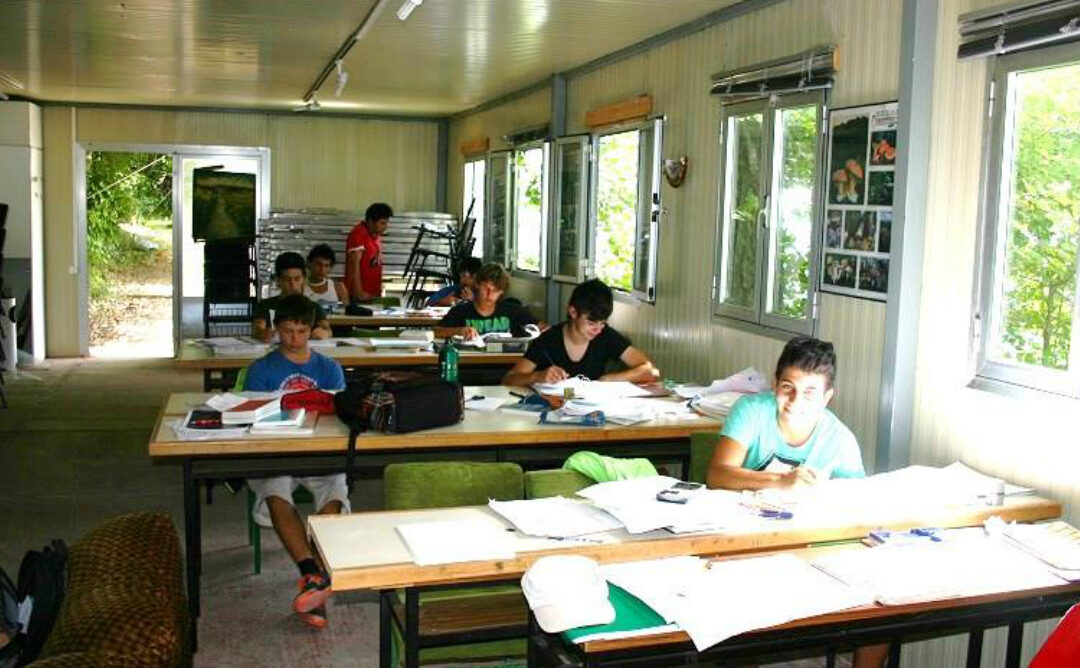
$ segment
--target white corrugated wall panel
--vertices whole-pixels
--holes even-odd
[[[1001,4],[1000,0],[946,0],[941,3],[935,70],[931,153],[917,360],[912,453],[915,463],[944,464],[960,459],[986,472],[1037,488],[1041,494],[1062,502],[1066,518],[1076,524],[1080,497],[1080,480],[1074,473],[1080,465],[1080,451],[1075,446],[1075,401],[1008,397],[967,387],[972,377],[970,327],[979,220],[980,172],[983,160],[987,80],[990,60],[957,61],[959,15]],[[906,647],[904,665],[957,665],[965,655],[965,640],[954,638]],[[1023,662],[1025,666],[1053,626],[1052,620],[1025,626]],[[1003,660],[1006,635],[1000,631],[987,635],[982,659],[994,666]]]
[[[655,112],[666,115],[664,157],[689,156],[691,169],[681,189],[663,188],[664,206],[669,210],[661,230],[657,304],[653,305],[618,305],[613,322],[656,358],[667,376],[697,380],[723,375],[751,365],[771,372],[783,340],[726,327],[710,316],[710,284],[714,260],[717,196],[719,104],[707,94],[712,73],[787,55],[828,43],[840,46],[842,64],[833,98],[833,106],[852,106],[897,98],[901,2],[894,0],[867,2],[860,0],[793,0],[709,29],[568,81],[568,131],[582,132],[587,110],[642,93],[653,95]],[[828,296],[822,300],[820,336],[833,340],[839,350],[842,375],[834,408],[860,439],[868,467],[873,467],[884,326],[884,305],[851,298]]]

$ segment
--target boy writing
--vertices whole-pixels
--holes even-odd
[[[458,283],[447,286],[431,294],[427,301],[427,306],[453,306],[461,301],[470,301],[474,298],[476,285],[475,280],[476,275],[482,266],[481,259],[473,257],[463,259],[458,271],[459,277]]]
[[[473,301],[459,303],[448,312],[434,329],[434,336],[440,340],[457,334],[467,340],[474,339],[481,335],[493,332],[506,332],[516,337],[528,336],[523,327],[528,324],[537,324],[537,320],[524,308],[501,298],[509,288],[509,275],[498,263],[490,263],[482,266],[475,276],[476,288]]]
[[[345,282],[347,290],[352,300],[368,300],[382,296],[382,279],[383,261],[380,237],[386,234],[393,211],[390,206],[384,203],[374,203],[367,208],[364,219],[351,229],[346,242],[346,259]]]
[[[593,380],[641,382],[655,382],[661,374],[644,353],[631,345],[630,341],[606,323],[613,310],[613,295],[611,289],[599,279],[592,279],[576,286],[569,299],[566,321],[547,330],[531,342],[524,356],[504,377],[503,383],[507,385],[529,386],[537,382],[550,383],[559,382],[569,377],[581,375]],[[625,369],[607,373],[607,367],[614,362],[621,363]]]
[[[775,372],[774,391],[746,396],[736,402],[725,422],[708,470],[707,483],[709,487],[739,490],[757,490],[767,488],[789,488],[814,484],[829,478],[853,478],[865,476],[860,450],[853,434],[827,407],[833,396],[836,371],[836,356],[831,343],[808,337],[798,337],[788,342],[780,355]],[[855,651],[853,668],[878,668],[883,665],[888,651],[888,645],[858,647]]]
[[[276,320],[275,314],[282,299],[290,295],[302,296],[305,288],[307,266],[303,256],[294,252],[283,252],[275,260],[275,280],[280,291],[279,294],[261,301],[254,307],[252,325],[252,335],[260,341],[269,342],[275,332],[273,324]],[[326,339],[332,335],[327,317],[321,307],[314,305],[314,321],[309,338]]]
[[[336,514],[350,510],[345,475],[341,474],[305,477],[280,476],[246,481],[256,497],[252,518],[262,526],[272,526],[300,572],[298,591],[293,601],[293,610],[310,626],[321,629],[327,625],[325,605],[331,593],[330,579],[316,561],[309,544],[305,528],[292,502],[293,493],[301,484],[312,493],[318,514]],[[345,383],[342,369],[336,361],[310,350],[308,343],[316,317],[316,306],[302,295],[290,294],[280,298],[275,311],[274,324],[279,336],[280,346],[250,366],[246,375],[244,390],[271,391],[315,389],[332,390],[342,389]]]

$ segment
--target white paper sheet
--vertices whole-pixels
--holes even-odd
[[[493,412],[497,410],[504,404],[512,400],[511,398],[493,397],[482,397],[480,398],[470,398],[464,402],[464,408],[468,410],[472,410],[480,412]]]
[[[714,562],[710,569],[700,577],[684,582],[679,592],[686,602],[675,615],[677,623],[690,637],[699,651],[739,634],[803,618],[870,604],[873,600],[866,592],[850,587],[822,572],[798,557],[788,554]]]
[[[221,429],[195,429],[184,427],[190,416],[190,412],[188,417],[174,420],[169,424],[177,438],[190,441],[205,440],[233,439],[240,438],[248,432],[247,426],[233,427],[225,427]]]
[[[402,537],[416,564],[423,566],[498,559],[511,559],[516,555],[510,536],[504,528],[490,522],[469,519],[397,525],[396,529]]]
[[[608,513],[586,502],[578,502],[557,496],[555,497],[513,501],[489,501],[489,507],[494,511],[512,523],[522,533],[533,536],[564,538],[582,536],[619,528],[623,525]]]
[[[766,391],[770,388],[769,380],[752,366],[720,380],[714,380],[709,386],[683,385],[675,388],[675,392],[680,396],[687,399],[700,396],[701,397],[727,392],[754,393]]]
[[[936,543],[844,551],[820,556],[813,561],[817,567],[852,586],[864,589],[885,606],[955,597],[972,596],[1023,589],[1060,585],[1063,581],[1053,574],[1041,561],[995,538],[980,537],[972,539]]]
[[[654,396],[649,391],[629,382],[623,381],[591,381],[580,378],[572,378],[556,383],[538,383],[533,385],[533,389],[542,394],[563,396],[566,388],[573,389],[575,398],[580,399],[597,401],[618,399],[630,397],[647,397]]]
[[[666,476],[651,477],[601,483],[596,484],[579,491],[578,495],[593,500],[596,506],[603,509],[620,521],[630,534],[638,534],[679,524],[681,519],[688,513],[684,505],[658,501],[655,494],[677,483],[677,479]]]
[[[684,403],[640,398],[618,398],[593,400],[575,399],[568,401],[560,408],[559,413],[571,416],[580,416],[596,411],[602,411],[607,421],[617,424],[629,425],[652,420],[662,417],[688,417],[694,415]]]

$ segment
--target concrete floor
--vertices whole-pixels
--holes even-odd
[[[0,487],[3,510],[0,514],[0,566],[13,575],[26,549],[38,549],[54,537],[70,543],[104,519],[128,512],[151,510],[169,513],[177,527],[183,527],[181,474],[178,466],[151,462],[146,452],[151,429],[168,392],[201,390],[201,373],[175,370],[169,360],[53,360],[50,369],[7,378],[9,410],[0,410]],[[251,551],[247,544],[244,494],[232,495],[218,486],[211,506],[203,506],[203,548],[202,611],[196,668],[375,667],[378,660],[378,603],[370,593],[336,594],[329,605],[329,627],[321,632],[308,629],[290,612],[297,571],[271,530],[262,532],[263,573],[251,574]],[[378,509],[383,492],[379,481],[359,480],[351,499],[354,511]],[[801,668],[818,662],[798,662]]]

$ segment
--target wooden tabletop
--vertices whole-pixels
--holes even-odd
[[[522,575],[536,559],[550,554],[565,553],[583,554],[602,562],[619,562],[687,555],[717,555],[806,546],[813,543],[861,538],[878,528],[901,530],[924,525],[945,528],[979,525],[994,514],[1008,521],[1031,521],[1059,517],[1061,504],[1032,495],[1008,498],[1004,507],[964,505],[922,507],[912,503],[899,503],[888,511],[872,503],[873,510],[855,503],[845,509],[843,517],[802,517],[781,521],[762,519],[760,526],[727,532],[674,535],[662,530],[633,536],[621,529],[598,535],[600,544],[585,544],[530,537],[508,531],[517,551],[515,558],[428,566],[417,566],[395,527],[407,523],[470,519],[509,528],[509,524],[486,507],[356,513],[348,515],[313,515],[309,517],[312,538],[332,576],[335,590],[373,589],[511,578]]]
[[[600,427],[540,424],[536,415],[509,411],[479,412],[467,410],[463,422],[454,425],[405,434],[361,434],[357,445],[359,452],[374,452],[382,450],[436,450],[450,448],[492,448],[510,446],[564,446],[570,444],[595,442],[635,442],[657,440],[686,440],[691,434],[701,431],[718,432],[721,426],[719,421],[692,414],[681,417],[667,417],[628,426],[609,424]],[[149,447],[151,457],[170,457],[333,453],[346,451],[348,431],[335,415],[320,416],[314,436],[247,434],[237,439],[185,441],[176,436],[171,425],[209,397],[209,393],[174,393],[169,396],[155,426]],[[499,386],[465,387],[465,398],[478,395],[511,399],[510,388]],[[670,398],[659,398],[654,401],[675,401]]]
[[[314,348],[318,353],[334,358],[343,366],[365,368],[411,366],[433,366],[438,364],[438,357],[434,352],[378,349],[370,347],[339,346]],[[183,340],[178,356],[173,360],[177,368],[208,370],[237,369],[246,367],[261,355],[217,356],[206,346],[198,344],[191,340]],[[523,357],[523,353],[498,353],[462,350],[459,355],[459,366],[511,366]]]
[[[328,319],[331,326],[348,326],[369,328],[388,327],[399,327],[430,328],[438,325],[443,316],[437,315],[387,315],[355,316],[343,314],[329,314]]]

